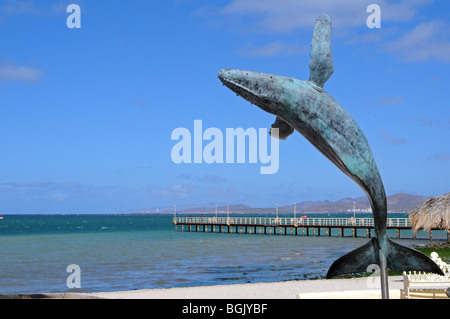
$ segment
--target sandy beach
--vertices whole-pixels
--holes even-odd
[[[104,292],[88,294],[91,297],[111,299],[286,299],[307,298],[315,298],[319,299],[330,298],[336,299],[345,298],[379,298],[380,288],[373,288],[373,280],[370,278],[353,278],[351,279],[339,279],[305,280],[279,282],[224,285],[193,287],[160,289],[108,292]],[[397,299],[400,297],[400,291],[403,287],[403,280],[401,276],[389,277],[390,298]]]

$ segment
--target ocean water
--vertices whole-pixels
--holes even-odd
[[[170,215],[6,215],[0,222],[0,294],[76,292],[92,292],[211,285],[308,279],[325,275],[329,267],[335,259],[367,242],[366,238],[312,236],[270,235],[211,233],[182,231],[180,226],[176,232]],[[67,271],[67,266],[73,264],[80,266],[80,289],[68,289],[66,280],[72,273]],[[427,243],[427,233],[418,235],[419,240],[400,239],[399,243],[409,246]],[[445,232],[434,231],[433,238],[437,240],[445,238]],[[402,232],[402,236],[409,237],[413,236]],[[390,236],[395,237],[395,230]]]

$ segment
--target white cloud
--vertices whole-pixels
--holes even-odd
[[[106,186],[102,187],[90,185],[86,185],[70,182],[65,182],[59,183],[48,181],[33,181],[35,182],[23,183],[0,183],[0,195],[10,194],[14,194],[19,197],[47,199],[62,201],[68,199],[75,199],[85,196],[109,198],[119,195],[129,194],[131,190],[125,187],[115,186]]]
[[[395,97],[382,97],[378,100],[381,104],[388,105],[393,105],[402,104],[404,101],[403,97],[399,96]]]
[[[74,1],[66,0],[59,0],[45,1],[10,0],[3,0],[0,6],[0,14],[9,15],[26,15],[30,14],[34,15],[47,14],[65,14],[67,6]]]
[[[320,0],[310,1],[288,0],[233,0],[220,9],[208,10],[208,17],[216,16],[217,20],[221,21],[220,26],[228,25],[233,31],[261,34],[271,34],[288,35],[302,30],[311,32],[318,16],[324,13],[328,14],[332,19],[334,34],[341,35],[345,34],[350,38],[345,42],[352,44],[357,42],[384,43],[396,36],[401,28],[397,28],[399,23],[410,23],[419,17],[419,12],[423,7],[432,4],[435,0],[379,0],[375,2],[379,5],[381,10],[381,29],[369,32],[366,25],[367,19],[371,13],[366,11],[368,5],[374,3],[374,0]],[[396,40],[389,43],[382,48],[397,55],[407,62],[426,61],[434,58],[445,63],[450,60],[450,44],[444,36],[439,40],[435,33],[444,30],[442,23],[433,22],[429,24],[422,23]],[[303,48],[299,46],[294,46],[281,41],[272,42],[259,46],[249,44],[239,49],[238,53],[242,55],[265,57],[279,55],[303,54]]]
[[[223,9],[223,14],[247,17],[256,17],[258,28],[268,32],[286,33],[302,27],[312,28],[318,16],[323,13],[329,14],[333,19],[333,24],[338,26],[341,24],[355,24],[357,19],[362,17],[365,12],[365,8],[361,1],[346,0],[341,6],[337,1],[313,1],[313,2],[290,0],[270,1],[272,0],[235,0]],[[342,7],[347,7],[347,14],[338,13]],[[359,10],[362,14],[357,14]],[[349,2],[353,5],[348,6]]]
[[[431,118],[427,118],[421,117],[422,118],[417,118],[413,119],[413,121],[421,124],[424,126],[431,127],[438,127],[441,125],[440,120]]]
[[[2,2],[0,5],[0,21],[6,21],[8,16],[9,17],[24,15],[38,16],[59,15],[66,14],[66,7],[73,1],[67,0],[37,1],[13,0],[2,0]]]
[[[128,103],[143,109],[148,109],[149,106],[145,100],[141,99],[137,99],[133,100],[129,100]]]
[[[123,186],[99,186],[69,182],[36,181],[23,183],[5,182],[0,183],[0,201],[2,202],[3,210],[12,213],[91,213],[118,212],[140,206],[145,206],[146,199],[139,192],[134,189]]]
[[[409,144],[409,142],[406,138],[402,137],[398,138],[392,136],[389,132],[385,131],[381,131],[383,132],[380,132],[380,135],[384,137],[387,143],[394,146],[400,146],[405,144]]]
[[[194,180],[200,183],[206,183],[211,184],[215,183],[224,182],[227,180],[216,174],[207,174],[201,177],[199,176],[195,176],[190,174],[184,173],[181,174],[177,176],[177,178],[185,180]]]
[[[410,31],[404,34],[398,39],[387,44],[386,49],[394,53],[400,57],[400,59],[406,62],[420,62],[432,60],[446,63],[450,63],[450,41],[448,41],[450,33],[450,26],[443,21],[439,20],[432,21],[420,24]]]
[[[1,6],[0,7],[0,13],[8,15],[29,14],[37,14],[38,10],[34,4],[30,1],[6,0],[8,1]]]
[[[246,23],[248,23],[248,17],[253,17],[257,19],[257,26],[266,31],[283,33],[290,32],[296,29],[305,27],[311,29],[319,15],[326,13],[332,17],[334,27],[341,28],[360,26],[365,26],[367,18],[370,15],[366,11],[367,6],[375,1],[371,0],[321,0],[309,1],[287,0],[271,1],[273,0],[235,0],[222,9],[222,13],[231,16],[240,16],[246,18]],[[433,2],[433,0],[403,0],[395,2],[385,0],[376,1],[381,8],[381,13],[382,21],[408,21],[415,17],[420,7]]]
[[[44,74],[42,70],[35,68],[31,67],[19,66],[12,64],[5,64],[0,66],[0,83],[13,82],[39,83],[40,80]]]
[[[183,199],[187,198],[191,196],[199,189],[199,185],[195,184],[179,184],[176,183],[168,185],[159,185],[151,184],[146,187],[145,192],[153,198],[157,198]]]
[[[429,160],[446,161],[450,161],[450,153],[440,153],[428,157]]]
[[[403,0],[395,2],[391,0],[386,0],[382,1],[379,1],[376,3],[380,4],[381,10],[382,20],[390,21],[395,22],[400,22],[409,21],[415,17],[420,10],[420,7],[426,5],[430,4],[434,2],[434,0]],[[374,3],[373,0],[368,2]]]
[[[223,182],[227,181],[218,175],[216,174],[208,174],[204,176],[199,180],[199,181],[203,183],[214,184],[222,182]]]
[[[300,55],[309,54],[310,50],[310,47],[305,45],[303,47],[297,44],[291,44],[285,43],[281,41],[275,41],[261,47],[257,47],[250,43],[240,48],[238,51],[239,54],[244,56],[263,57],[269,57],[279,55]]]

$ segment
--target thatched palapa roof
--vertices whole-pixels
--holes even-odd
[[[427,230],[435,229],[439,229],[450,230],[450,193],[449,193],[427,200],[424,204],[411,211],[409,217],[412,224],[413,231],[416,232],[420,229]]]

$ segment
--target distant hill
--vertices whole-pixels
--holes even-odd
[[[388,203],[388,209],[390,210],[403,211],[409,212],[413,210],[415,208],[421,205],[427,200],[431,197],[426,197],[407,194],[401,193],[387,197]]]
[[[296,209],[297,213],[322,213],[345,212],[353,210],[353,202],[355,202],[355,207],[357,211],[370,209],[370,205],[367,197],[351,198],[347,197],[334,202],[329,200],[317,201],[303,201],[296,203]],[[393,195],[387,197],[388,209],[389,212],[409,212],[423,203],[431,197],[426,197],[401,193]],[[275,213],[275,207],[263,208],[256,208],[250,207],[244,204],[235,204],[229,206],[229,212],[236,214],[255,214],[253,213],[266,214]],[[177,213],[188,214],[215,213],[215,206],[206,205],[202,206],[177,210]],[[293,213],[293,205],[288,205],[278,207],[279,214],[289,213]],[[226,213],[227,208],[226,205],[222,205],[217,208],[219,214]]]
[[[183,210],[180,212],[187,213],[214,213],[215,211],[215,205],[214,207],[208,206],[210,207],[191,208]],[[229,211],[231,212],[242,211],[251,210],[252,208],[246,205],[242,204],[237,204],[233,205],[229,205]],[[218,206],[217,210],[219,214],[227,211],[227,206],[225,205],[223,206]]]

